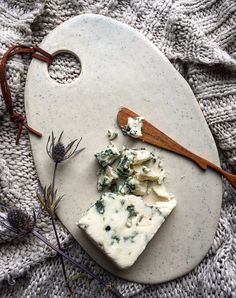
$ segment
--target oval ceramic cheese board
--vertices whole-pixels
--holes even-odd
[[[122,135],[116,122],[116,116],[121,106],[126,106],[143,116],[162,131],[190,150],[217,164],[219,160],[216,145],[195,98],[188,84],[167,59],[151,42],[131,27],[106,17],[88,14],[73,18],[57,27],[43,40],[40,47],[52,54],[67,51],[78,57],[81,62],[82,68],[80,76],[70,84],[59,84],[49,76],[47,65],[37,61],[32,61],[28,73],[25,94],[25,104],[28,123],[43,133],[42,140],[30,135],[34,159],[39,178],[43,186],[49,183],[53,167],[45,151],[47,139],[52,130],[58,135],[63,129],[65,142],[79,137],[83,137],[81,145],[87,147],[81,154],[60,165],[58,173],[57,187],[60,193],[65,195],[58,210],[58,215],[61,221],[79,243],[99,265],[116,275],[128,280],[145,283],[158,283],[176,278],[190,271],[203,259],[210,247],[216,230],[221,207],[222,185],[220,176],[210,170],[205,173],[190,161],[174,154],[128,138]],[[175,194],[178,205],[132,267],[126,270],[119,270],[90,242],[76,224],[89,206],[100,197],[96,187],[96,178],[97,163],[93,155],[107,146],[108,142],[106,135],[107,128],[120,132],[114,143],[119,147],[123,145],[140,148],[144,146],[161,157],[167,173],[167,189]]]

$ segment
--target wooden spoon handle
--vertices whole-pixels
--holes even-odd
[[[226,177],[233,186],[236,187],[236,175],[231,174],[225,171],[216,165],[205,159],[190,151],[176,142],[151,124],[148,121],[144,120],[143,126],[142,137],[139,138],[143,141],[150,144],[170,151],[176,153],[189,159],[196,163],[199,167],[205,170],[209,167]],[[118,113],[117,118],[119,125],[123,128],[127,123],[128,117],[136,118],[139,115],[130,110],[126,108],[122,108]]]

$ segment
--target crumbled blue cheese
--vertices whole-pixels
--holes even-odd
[[[174,197],[173,194],[167,192],[166,189],[165,185],[163,184],[159,184],[161,185],[156,185],[152,187],[152,188],[154,192],[158,197],[159,200],[169,201],[170,200]]]
[[[97,159],[99,163],[102,167],[105,167],[112,164],[120,155],[119,150],[111,143],[106,149],[102,150],[102,151],[95,154],[95,156]]]
[[[110,141],[115,139],[118,135],[118,133],[113,131],[109,129],[108,128],[107,135],[107,136]]]
[[[131,164],[132,166],[135,155],[134,150],[126,148],[123,148],[121,158],[117,166],[117,171],[119,175],[125,177],[129,176],[133,173],[133,169],[131,168]]]
[[[126,125],[123,130],[122,130],[125,135],[128,135],[134,138],[138,138],[142,136],[142,130],[144,118],[143,117],[139,117],[133,118],[129,117]]]
[[[130,190],[129,189],[125,183],[124,183],[120,185],[119,185],[118,189],[118,193],[120,193],[122,195],[130,194]]]
[[[120,193],[123,194],[127,194],[131,193],[138,196],[143,196],[145,195],[147,191],[148,183],[147,181],[142,181],[138,180],[135,176],[131,176],[127,178],[124,183],[120,188]]]
[[[106,187],[110,187],[114,180],[118,179],[119,177],[117,173],[111,166],[107,166],[106,168],[102,170],[101,174],[99,176],[97,183],[97,188],[99,191],[104,189]]]
[[[154,156],[153,153],[145,149],[139,149],[141,150],[135,149],[133,149],[123,148],[121,158],[118,164],[117,169],[119,175],[125,177],[130,176],[134,171],[132,167],[134,165],[141,164],[151,159],[153,159]]]
[[[164,180],[166,177],[166,172],[164,168],[159,168],[157,169],[158,175],[158,181],[157,179],[158,184],[162,184]]]
[[[166,216],[171,212],[175,205],[171,202],[166,202],[165,206],[160,207],[164,210],[164,214],[157,206],[148,206],[141,197],[130,195],[122,195],[110,193],[104,193],[101,197],[95,204],[88,209],[86,213],[79,221],[78,225],[97,246],[120,268],[123,269],[129,268],[143,251],[148,243],[153,237],[164,221]]]
[[[143,148],[139,150],[135,149],[129,149],[133,151],[135,156],[133,161],[133,165],[141,164],[149,160],[154,158],[154,154],[153,153],[149,151],[144,148]]]
[[[136,172],[136,176],[138,180],[143,181],[158,181],[160,175],[159,171],[152,169],[146,166],[140,165],[136,165],[138,166],[134,166],[134,171]]]

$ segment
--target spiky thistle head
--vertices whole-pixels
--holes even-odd
[[[34,213],[33,216],[31,216],[27,213],[21,209],[17,208],[12,208],[11,210],[10,208],[7,214],[7,219],[9,223],[14,229],[18,230],[23,233],[30,233],[33,229],[35,225],[36,221],[36,218]]]
[[[68,159],[72,156],[72,155],[77,154],[84,150],[86,148],[84,148],[77,150],[78,147],[82,139],[81,137],[78,142],[76,138],[76,140],[74,140],[71,142],[66,146],[63,144],[61,140],[63,135],[62,131],[57,141],[56,138],[53,133],[53,131],[51,136],[49,136],[46,148],[47,153],[52,160],[56,163],[59,163]]]

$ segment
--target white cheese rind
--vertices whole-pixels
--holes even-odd
[[[158,201],[153,205],[157,207],[158,207],[158,208],[164,216],[166,218],[176,206],[177,204],[177,202],[175,198],[173,198],[168,201]]]
[[[106,193],[101,196],[101,199],[88,209],[87,213],[80,219],[78,225],[117,266],[122,269],[126,269],[132,266],[164,221],[166,212],[164,215],[156,206],[149,206],[144,202],[142,198],[132,195],[122,195],[110,193]],[[169,208],[170,212],[173,209],[171,204]]]

